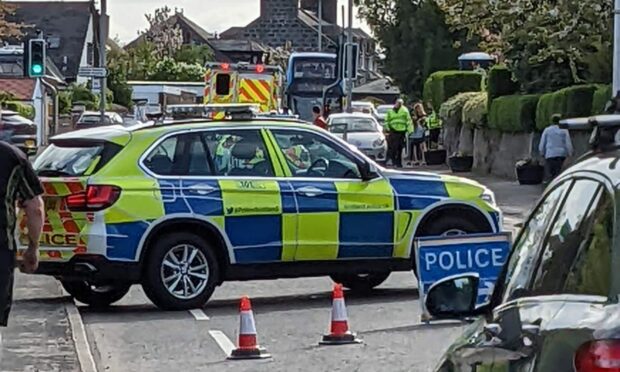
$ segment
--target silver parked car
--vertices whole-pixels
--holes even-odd
[[[329,131],[353,145],[372,159],[379,162],[385,162],[387,153],[387,142],[381,126],[373,116],[369,114],[357,113],[344,113],[340,114],[331,114],[328,120]]]

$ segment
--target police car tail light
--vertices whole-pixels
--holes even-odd
[[[574,363],[576,372],[620,372],[620,340],[598,340],[589,342],[581,346],[575,354]]]
[[[120,195],[121,189],[115,186],[101,185],[89,185],[85,192],[81,192],[70,195],[66,197],[66,204],[69,210],[74,211],[99,211],[107,208],[114,204],[118,199]]]

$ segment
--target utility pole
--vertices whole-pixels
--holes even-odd
[[[101,5],[99,21],[99,45],[100,67],[105,68],[107,67],[106,48],[107,39],[108,35],[107,24],[107,0],[101,0]],[[105,119],[106,103],[107,77],[102,77],[100,87],[101,89],[100,98],[100,106],[101,122],[103,123]]]
[[[323,17],[322,19],[323,4],[323,0],[318,0],[318,47],[318,51],[321,52],[322,50],[322,35],[323,37],[322,27]]]
[[[353,9],[353,0],[348,0],[348,29],[347,40],[348,48],[345,48],[345,52],[347,53],[347,99],[346,112],[351,114],[352,110],[352,101],[353,81],[352,77],[354,75],[352,71],[354,65],[353,60],[354,56],[353,51]]]
[[[614,13],[614,46],[613,75],[613,97],[617,94],[620,89],[620,0],[615,0]]]

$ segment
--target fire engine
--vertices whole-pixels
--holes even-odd
[[[240,63],[208,63],[206,66],[204,104],[241,103],[260,104],[260,112],[269,112],[278,111],[281,97],[282,75],[281,67],[258,64]]]

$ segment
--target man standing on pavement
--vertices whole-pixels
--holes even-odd
[[[312,110],[314,119],[313,120],[314,125],[315,125],[322,128],[326,130],[328,129],[328,127],[327,123],[321,114],[321,108],[318,106],[314,106]]]
[[[400,168],[403,166],[402,162],[403,150],[408,134],[413,133],[413,124],[411,116],[408,109],[404,106],[404,102],[402,99],[398,99],[393,108],[388,111],[387,113],[384,130],[388,133],[388,150],[387,159],[392,161],[392,166]]]
[[[561,119],[560,115],[555,114],[552,118],[552,125],[546,128],[543,133],[539,147],[540,154],[545,158],[545,171],[548,182],[552,181],[561,173],[563,165],[567,157],[571,156],[573,153],[573,147],[569,131],[565,129],[560,128],[559,124]]]
[[[17,248],[15,240],[16,212],[16,206],[24,210],[27,220],[28,238],[29,242],[27,250],[23,254],[23,263],[22,270],[27,273],[33,273],[38,267],[38,254],[39,240],[42,229],[44,216],[43,203],[40,196],[44,191],[27,157],[17,148],[0,140],[0,327],[6,327],[12,303],[13,282]],[[2,348],[0,335],[0,353]]]

